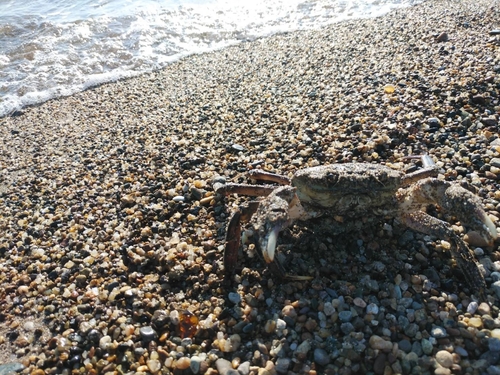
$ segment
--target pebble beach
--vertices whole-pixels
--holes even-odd
[[[209,53],[189,56],[159,71],[104,85],[18,111],[0,122],[0,374],[207,374],[211,375],[340,374],[500,374],[500,241],[488,246],[466,232],[456,219],[431,206],[427,212],[444,220],[469,243],[486,281],[485,299],[478,299],[447,250],[449,242],[413,231],[392,220],[337,236],[306,222],[282,233],[284,263],[288,273],[311,276],[311,281],[282,281],[270,272],[249,243],[244,246],[232,273],[225,272],[222,259],[227,222],[235,209],[249,198],[242,196],[220,197],[212,188],[213,179],[248,183],[247,170],[259,168],[290,177],[299,169],[326,164],[351,162],[376,163],[409,173],[422,167],[417,159],[407,158],[428,153],[440,169],[438,178],[473,188],[496,227],[500,228],[500,2],[496,0],[431,0],[375,18],[353,20],[310,31],[297,31],[254,40]]]

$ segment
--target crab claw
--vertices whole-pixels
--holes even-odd
[[[275,190],[267,197],[261,201],[255,216],[254,226],[255,232],[258,237],[258,244],[264,259],[268,264],[275,261],[275,254],[279,233],[291,224],[291,220],[289,216],[289,208],[295,197],[295,188],[288,186],[283,186]]]
[[[480,200],[476,195],[460,186],[436,179],[431,178],[419,181],[413,188],[412,192],[415,200],[420,202],[431,203],[438,203],[443,210],[457,217],[464,227],[473,231],[483,240],[485,245],[490,245],[497,239],[497,231],[495,225],[484,210]]]
[[[445,199],[440,203],[444,209],[456,215],[460,220],[464,226],[471,229],[479,235],[484,240],[486,245],[491,245],[497,238],[497,231],[495,225],[483,209],[480,201],[477,196],[465,189],[457,185],[452,185],[445,191]]]

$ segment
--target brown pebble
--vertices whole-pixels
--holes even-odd
[[[479,306],[477,312],[481,315],[489,315],[491,310],[489,304],[485,302],[482,302]]]
[[[182,370],[184,370],[190,367],[190,358],[186,357],[182,357],[178,359],[176,363],[176,368]]]
[[[297,313],[293,306],[291,305],[286,305],[282,310],[282,315],[294,319],[297,317]]]
[[[362,298],[358,297],[357,297],[355,298],[354,298],[353,302],[355,306],[357,306],[361,308],[365,308],[366,307],[366,303]]]

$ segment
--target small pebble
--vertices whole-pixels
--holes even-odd
[[[436,353],[436,361],[442,366],[446,368],[450,368],[453,364],[453,355],[447,351],[443,350],[441,350]]]
[[[433,347],[432,343],[428,340],[424,338],[421,341],[421,345],[423,353],[427,355],[431,355],[433,351]]]
[[[218,358],[215,363],[217,370],[220,375],[240,375],[238,371],[232,368],[232,366],[231,362],[223,358]]]
[[[369,314],[377,315],[379,313],[379,309],[378,305],[374,304],[375,303],[371,303],[367,305],[366,309],[366,313]]]
[[[156,333],[152,327],[148,326],[143,326],[145,327],[141,327],[139,331],[141,338],[144,342],[149,342],[155,339],[156,335]]]
[[[326,366],[330,361],[329,355],[328,355],[326,351],[320,348],[316,348],[314,351],[314,362],[321,366]]]
[[[228,298],[232,303],[237,305],[238,304],[241,302],[241,298],[240,294],[239,294],[235,292],[231,292],[228,294]]]
[[[357,297],[353,300],[354,305],[359,307],[361,308],[365,308],[367,305],[365,301],[361,298]]]
[[[369,342],[371,348],[376,349],[388,351],[392,350],[393,345],[392,342],[386,340],[376,335],[374,335],[370,337]]]
[[[438,326],[434,326],[431,330],[431,335],[437,339],[447,337],[448,335],[446,331],[443,327]]]
[[[285,374],[287,373],[291,363],[291,359],[287,358],[281,358],[281,357],[277,359],[275,367],[276,371],[280,374]]]
[[[492,337],[491,336],[488,340],[488,347],[490,351],[496,352],[500,352],[500,338]]]
[[[478,308],[478,303],[474,301],[471,301],[467,307],[467,312],[473,315],[474,315]]]

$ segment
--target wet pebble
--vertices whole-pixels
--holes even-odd
[[[326,366],[330,361],[329,355],[328,354],[325,350],[320,348],[316,348],[314,351],[314,360],[318,365],[322,366]]]
[[[152,327],[148,326],[145,326],[140,328],[139,332],[142,340],[146,342],[149,342],[155,339],[156,335],[156,333]]]

